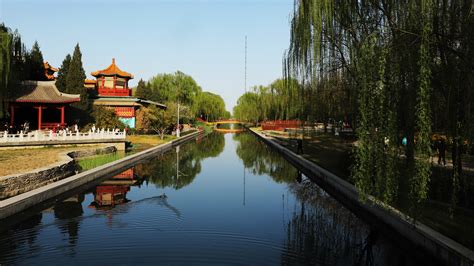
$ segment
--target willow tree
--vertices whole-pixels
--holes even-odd
[[[4,119],[6,111],[5,110],[5,101],[7,96],[7,92],[10,74],[11,54],[11,46],[12,40],[10,35],[7,30],[0,29],[0,119]]]
[[[325,0],[311,1],[296,0],[291,26],[291,37],[290,46],[284,59],[284,73],[287,78],[296,78],[306,85],[299,91],[300,95],[305,95],[307,90],[314,92],[316,96],[312,106],[318,106],[320,101],[324,100],[322,92],[341,90],[345,91],[351,100],[343,99],[332,104],[337,105],[350,105],[349,110],[356,110],[354,125],[359,140],[355,152],[355,163],[353,167],[354,182],[364,198],[368,195],[372,195],[387,203],[392,203],[397,196],[399,174],[397,165],[400,160],[398,152],[401,137],[406,137],[408,141],[405,153],[406,172],[402,176],[409,176],[410,194],[413,202],[418,204],[426,200],[430,171],[429,167],[431,123],[430,99],[431,93],[431,48],[433,5],[431,0],[414,1],[404,0],[360,1]]]

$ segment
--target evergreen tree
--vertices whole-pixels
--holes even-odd
[[[71,58],[70,54],[68,54],[63,61],[61,66],[58,72],[57,80],[56,81],[56,85],[59,90],[63,92],[68,92],[67,89],[67,76],[69,68],[71,62]]]
[[[80,49],[79,44],[77,44],[74,51],[67,73],[66,80],[66,87],[65,91],[69,93],[80,94],[81,100],[79,103],[73,104],[73,106],[83,110],[89,111],[90,105],[88,100],[88,96],[86,88],[84,86],[84,81],[86,77],[85,72],[83,68],[82,61],[82,55]]]
[[[150,99],[152,91],[151,90],[149,86],[141,79],[140,80],[138,83],[138,84],[135,95],[136,97],[146,99]]]
[[[27,78],[31,80],[45,80],[45,76],[44,63],[43,56],[38,43],[36,40],[30,52],[27,57],[27,65],[28,71]]]

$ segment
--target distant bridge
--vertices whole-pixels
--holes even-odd
[[[241,122],[239,120],[235,119],[230,119],[226,120],[220,120],[213,122],[213,123],[217,125],[220,124],[241,124]]]
[[[234,128],[228,129],[220,128],[217,126],[227,124],[234,124],[232,125],[238,124],[238,125],[242,124],[239,120],[235,119],[230,119],[226,120],[219,120],[212,123],[215,125],[214,130],[218,132],[225,133],[238,133],[244,131],[244,129],[243,128],[239,128],[235,129]]]

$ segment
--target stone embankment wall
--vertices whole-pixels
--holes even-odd
[[[36,169],[27,173],[11,175],[0,177],[0,200],[15,196],[35,189],[68,177],[76,173],[77,169],[77,165],[74,159],[77,158],[115,152],[118,149],[114,146],[110,146],[101,148],[65,153],[59,155],[60,158],[58,162],[43,168]]]

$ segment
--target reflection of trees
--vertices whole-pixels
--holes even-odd
[[[243,133],[239,134],[235,134],[233,138],[239,142],[236,152],[238,156],[242,159],[245,167],[251,170],[253,174],[257,174],[259,175],[266,174],[272,177],[276,182],[280,183],[285,182],[289,183],[296,179],[298,175],[297,170],[293,167],[280,155],[276,152],[271,150],[271,148],[251,134],[247,133]]]
[[[372,230],[352,213],[316,185],[306,180],[300,184],[294,183],[289,185],[290,190],[300,202],[287,225],[287,239],[285,245],[286,251],[283,257],[283,264],[302,264],[357,265],[405,265],[406,256],[402,253],[397,253],[397,249],[389,249],[385,241],[381,240],[377,231]]]
[[[216,128],[221,129],[230,129],[228,130],[232,129],[236,130],[239,129],[243,129],[243,126],[240,124],[217,124]]]
[[[179,189],[191,183],[201,170],[201,161],[206,158],[219,156],[218,155],[224,150],[225,140],[223,135],[212,133],[202,138],[196,143],[189,143],[181,145],[178,150],[174,149],[148,162],[136,166],[136,171],[138,175],[144,178],[149,182],[153,183],[157,186],[162,188],[167,187],[172,187],[176,189]]]
[[[70,198],[64,201],[56,203],[54,206],[54,214],[58,221],[58,227],[61,233],[68,234],[69,238],[69,242],[71,249],[72,256],[75,252],[74,249],[76,245],[80,223],[80,219],[74,219],[83,215],[82,203],[85,195],[81,194]]]
[[[202,159],[208,158],[211,157],[217,157],[223,152],[225,144],[225,140],[224,135],[215,133],[211,133],[201,138],[198,145],[195,145],[197,150],[196,154],[197,158]]]
[[[8,225],[0,224],[0,264],[13,265],[19,263],[14,261],[23,255],[23,253],[31,253],[39,252],[40,248],[36,241],[39,230],[39,226],[41,223],[42,217],[42,213],[40,212],[16,224],[10,229]]]

